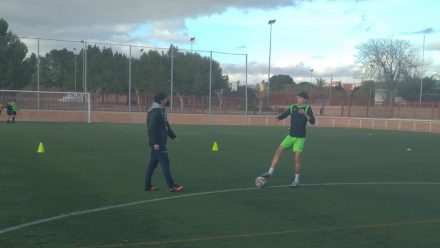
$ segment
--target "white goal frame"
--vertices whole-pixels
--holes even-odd
[[[21,109],[36,110],[39,118],[39,113],[42,111],[75,111],[84,112],[85,116],[85,120],[89,123],[91,123],[91,102],[90,93],[80,92],[67,92],[45,91],[12,90],[4,90],[0,89],[0,101],[4,106],[10,98],[17,101],[18,108]]]

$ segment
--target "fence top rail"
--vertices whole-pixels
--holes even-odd
[[[360,117],[347,117],[329,116],[318,116],[317,119],[344,119],[363,120],[371,120],[390,121],[404,121],[409,122],[407,121],[416,122],[423,122],[440,123],[440,121],[439,120],[421,119],[413,119],[395,118],[378,118]]]
[[[387,121],[394,121],[415,122],[423,122],[427,123],[440,124],[440,120],[418,119],[412,119],[390,118],[371,118],[353,117],[323,116],[315,116],[316,119],[343,119],[362,120],[366,120]],[[241,116],[247,118],[273,118],[277,116],[277,115],[244,115],[238,115],[218,114],[214,114],[214,116],[233,117],[239,117]],[[195,114],[177,113],[168,113],[168,115],[189,116],[206,116],[210,114],[203,114],[199,113]]]
[[[9,92],[26,93],[43,93],[60,94],[83,94],[90,95],[90,93],[88,91],[87,93],[81,92],[66,92],[48,91],[39,91],[21,90],[4,90],[0,89],[0,92]]]

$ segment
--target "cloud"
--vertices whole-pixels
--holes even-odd
[[[439,32],[440,31],[435,31],[435,29],[431,27],[432,28],[428,28],[418,31],[410,33],[412,34],[430,34]]]
[[[319,71],[314,71],[312,75],[313,78],[323,78],[330,82],[330,76],[335,80],[340,80],[344,82],[351,82],[353,77],[353,65],[340,65],[340,66],[322,69]],[[296,83],[304,81],[310,81],[310,69],[311,67],[301,62],[295,65],[283,67],[271,67],[271,75],[288,75],[292,77]],[[248,84],[255,84],[263,81],[267,81],[268,71],[268,64],[262,64],[254,61],[248,63]],[[235,64],[222,64],[223,72],[229,75],[231,81],[244,81],[243,76],[245,72],[245,65]]]
[[[270,1],[256,0],[218,0],[214,1],[194,0],[150,0],[146,1],[136,0],[121,1],[117,0],[96,0],[92,1],[86,0],[67,1],[51,0],[1,0],[0,5],[0,16],[7,20],[14,33],[25,36],[36,36],[52,38],[74,39],[98,39],[109,40],[114,36],[128,33],[134,30],[136,26],[145,23],[152,23],[155,27],[152,38],[161,38],[174,41],[171,37],[178,33],[176,41],[181,39],[180,35],[185,35],[184,19],[223,13],[230,8],[249,9],[271,9],[286,6],[296,5],[301,0],[274,0]]]
[[[425,50],[432,51],[440,51],[440,42],[436,42],[438,43],[431,43],[426,45]]]
[[[242,11],[263,10],[273,10],[285,7],[295,7],[299,5],[317,1],[311,0],[214,0],[210,1],[202,0],[102,0],[79,0],[73,1],[51,0],[0,0],[0,16],[7,21],[12,32],[20,36],[37,37],[80,41],[79,40],[149,46],[154,47],[168,47],[171,42],[179,47],[188,47],[190,35],[185,24],[191,19],[196,20],[201,17],[207,17],[224,13],[232,9],[238,9]],[[291,75],[296,81],[301,78],[308,79],[310,66],[300,63],[288,66],[274,65],[271,70],[273,74],[282,74]],[[249,74],[256,78],[267,79],[267,64],[249,63]],[[331,74],[351,77],[352,72],[343,66],[337,68],[323,69],[319,72],[323,76]],[[361,15],[359,20],[360,28],[367,28],[368,20],[366,15]],[[252,49],[250,44],[238,43],[230,47],[238,50],[246,48]],[[51,42],[44,40],[41,45],[42,52],[46,51],[44,47],[50,48]],[[232,73],[235,66],[224,67],[225,72]],[[241,73],[245,71],[244,67],[234,69]],[[338,0],[342,2],[360,2],[355,0]],[[34,43],[29,47],[33,47],[32,51],[37,51]],[[81,48],[81,43],[71,45]],[[327,2],[335,2],[335,0],[328,0]],[[313,19],[320,22],[318,17]],[[118,49],[115,45],[114,49]],[[319,67],[315,64],[315,68]]]

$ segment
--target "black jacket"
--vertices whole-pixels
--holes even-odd
[[[152,146],[158,144],[161,146],[166,145],[168,135],[172,139],[177,137],[171,128],[167,120],[165,110],[158,104],[153,104],[153,105],[148,112],[147,117],[147,125],[149,140],[149,145]]]
[[[315,124],[315,118],[313,114],[312,108],[308,105],[304,105],[294,104],[295,105],[291,105],[287,111],[277,117],[278,120],[282,120],[290,115],[291,117],[290,136],[295,137],[303,138],[306,137],[306,128],[308,120],[307,119],[305,115],[305,114],[298,113],[301,108],[310,118],[309,122],[312,124]]]

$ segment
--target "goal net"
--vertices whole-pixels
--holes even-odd
[[[48,120],[63,121],[86,122],[90,123],[90,93],[74,92],[62,92],[40,91],[10,90],[0,90],[0,103],[5,107],[9,100],[14,100],[17,104],[18,111],[17,116],[17,120],[36,121],[43,121]]]

